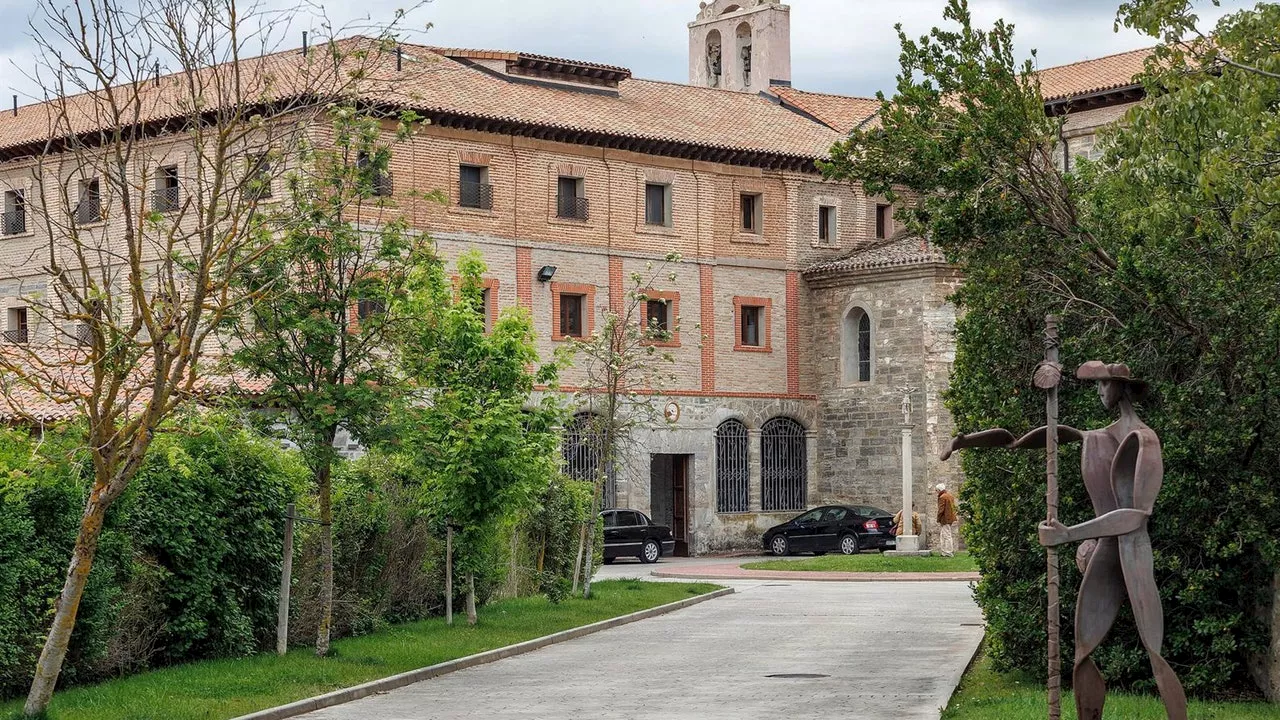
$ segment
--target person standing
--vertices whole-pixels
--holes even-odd
[[[946,488],[946,484],[940,483],[936,486],[938,503],[937,520],[940,530],[940,552],[945,557],[952,557],[955,552],[955,527],[958,522],[958,511],[956,499]]]

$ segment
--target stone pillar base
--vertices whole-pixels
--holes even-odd
[[[922,557],[931,555],[931,551],[920,549],[920,538],[917,536],[899,536],[897,539],[897,546],[895,550],[884,551],[884,555],[892,557]]]

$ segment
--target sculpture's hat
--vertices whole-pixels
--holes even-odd
[[[1122,363],[1110,364],[1094,360],[1081,365],[1077,371],[1077,378],[1081,380],[1103,381],[1108,380],[1123,382],[1134,396],[1141,397],[1147,394],[1149,387],[1147,382],[1133,377],[1128,366]]]

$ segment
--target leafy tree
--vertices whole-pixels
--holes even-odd
[[[534,369],[538,361],[531,320],[525,309],[509,308],[488,331],[483,284],[484,263],[470,252],[459,259],[456,293],[439,265],[423,266],[415,273],[412,291],[399,305],[401,314],[417,321],[405,332],[400,361],[411,384],[422,392],[401,405],[397,422],[401,443],[414,458],[422,480],[422,493],[428,513],[460,531],[459,568],[466,579],[468,623],[475,625],[475,577],[484,554],[480,550],[486,537],[494,534],[497,521],[515,508],[529,506],[555,474],[558,410],[553,394],[534,400],[535,384],[554,386],[557,370],[553,363]]]
[[[271,172],[256,162],[269,149],[290,150],[331,98],[345,96],[357,82],[368,83],[371,54],[350,54],[335,46],[321,61],[270,54],[255,59],[242,56],[246,48],[269,49],[278,41],[270,29],[287,27],[309,9],[299,8],[273,13],[267,23],[262,7],[239,8],[234,0],[46,0],[36,3],[30,24],[37,55],[25,68],[49,100],[26,109],[42,136],[30,137],[29,192],[21,201],[20,224],[32,232],[31,274],[20,280],[30,328],[29,343],[10,344],[0,356],[0,391],[13,414],[37,416],[40,405],[68,408],[85,424],[93,480],[24,711],[30,717],[45,712],[60,675],[108,513],[141,470],[158,428],[194,395],[211,388],[210,362],[220,325],[245,300],[229,288],[231,279],[257,252],[251,229],[261,196],[254,188]]]
[[[1043,421],[1042,397],[1027,384],[1039,357],[1043,317],[1048,310],[1065,314],[1064,361],[1124,361],[1153,383],[1158,400],[1143,411],[1164,442],[1166,482],[1151,527],[1166,618],[1166,653],[1189,691],[1210,696],[1247,687],[1246,658],[1265,646],[1266,632],[1256,615],[1277,568],[1280,495],[1276,488],[1280,323],[1274,298],[1280,287],[1280,77],[1280,5],[1266,3],[1225,16],[1211,33],[1196,33],[1193,6],[1181,0],[1141,0],[1122,5],[1117,21],[1161,39],[1142,79],[1148,98],[1102,135],[1102,160],[1075,159],[1069,174],[1054,164],[1061,118],[1046,117],[1032,62],[1015,62],[1012,27],[998,22],[987,32],[974,28],[966,1],[951,0],[944,16],[952,25],[913,41],[900,32],[902,66],[896,94],[883,105],[880,128],[861,130],[836,147],[827,173],[866,184],[867,191],[909,196],[908,225],[941,247],[967,278],[954,299],[965,312],[957,327],[958,351],[948,403],[960,432],[995,426],[1030,429]],[[1043,509],[1043,464],[1032,455],[969,452],[964,458],[967,539],[984,575],[976,593],[988,620],[993,657],[1001,668],[1042,669],[1045,638],[1041,614],[1044,569],[1034,531]],[[1123,618],[1098,656],[1108,681],[1149,688],[1150,676],[1130,620]],[[1090,388],[1069,385],[1063,392],[1063,421],[1082,428],[1108,422]],[[1092,516],[1075,463],[1062,463],[1063,521],[1077,522]],[[1077,571],[1064,564],[1063,641],[1069,654]]]
[[[383,199],[389,178],[390,147],[383,140],[382,118],[358,111],[352,103],[331,108],[329,138],[299,153],[297,169],[288,177],[288,197],[276,211],[261,214],[258,228],[264,247],[258,259],[241,273],[244,290],[257,299],[236,328],[244,345],[234,354],[237,364],[270,384],[260,401],[279,411],[277,419],[283,434],[300,448],[313,476],[318,499],[322,572],[320,615],[317,627],[316,654],[328,653],[333,600],[332,485],[338,432],[345,429],[364,439],[376,427],[389,399],[391,365],[386,346],[390,330],[398,321],[393,300],[404,292],[412,268],[433,261],[433,247],[425,236],[408,231],[405,221],[386,208]],[[412,113],[400,116],[395,140],[407,139],[417,122]]]
[[[667,269],[670,264],[681,262],[679,254],[671,253],[660,265],[648,264],[645,273],[632,273],[624,296],[615,308],[612,304],[601,311],[602,321],[597,332],[589,338],[573,341],[567,351],[587,374],[584,389],[578,393],[578,403],[590,410],[583,429],[599,462],[590,512],[581,531],[572,589],[575,594],[578,588],[578,567],[582,569],[583,597],[590,597],[600,510],[617,462],[625,453],[632,429],[650,424],[662,416],[653,399],[671,377],[670,368],[675,362],[673,354],[662,349],[662,343],[669,342],[679,328],[679,320],[669,307],[666,324],[648,316],[648,305],[651,300],[659,301],[657,286],[663,280],[674,283],[677,274]]]

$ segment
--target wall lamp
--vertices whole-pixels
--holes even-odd
[[[558,268],[550,265],[541,267],[537,274],[537,280],[541,282],[548,282],[553,279]]]

